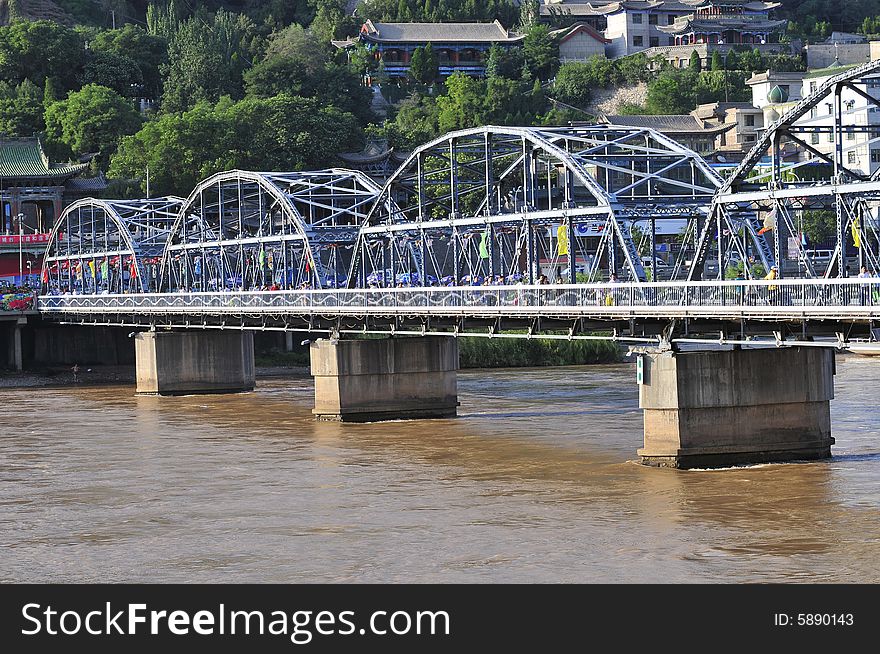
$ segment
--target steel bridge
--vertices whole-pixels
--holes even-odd
[[[338,169],[285,173],[230,170],[203,180],[187,197],[123,201],[86,199],[69,206],[55,225],[47,250],[39,308],[44,316],[64,322],[200,328],[327,329],[340,332],[513,334],[586,337],[597,328],[634,339],[688,332],[721,335],[761,333],[802,338],[812,333],[867,336],[873,326],[880,270],[880,172],[854,168],[855,154],[880,153],[880,121],[862,120],[880,109],[872,90],[880,86],[880,61],[841,71],[771,124],[738,167],[724,179],[696,153],[650,129],[605,125],[549,128],[483,127],[449,133],[420,147],[381,185],[361,172]],[[835,246],[832,260],[823,270],[800,238],[806,211],[833,218]],[[660,265],[656,246],[658,226],[677,226],[681,242],[674,259]],[[855,253],[873,279],[849,279]],[[796,162],[785,159],[794,145],[802,152]],[[777,279],[761,280],[772,266],[778,269]],[[724,280],[736,264],[741,275],[735,280]]]

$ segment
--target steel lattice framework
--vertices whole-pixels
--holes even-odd
[[[143,293],[159,291],[159,264],[183,200],[175,196],[145,200],[104,200],[88,198],[76,202],[65,209],[51,231],[44,261],[43,293],[50,291],[88,293]]]
[[[358,232],[381,190],[369,177],[357,171],[330,169],[310,172],[262,173],[236,170],[219,173],[201,182],[185,201],[173,229],[163,261],[163,288],[171,291],[276,288],[280,289],[336,287],[346,281]]]
[[[713,253],[718,255],[718,277],[723,274],[725,263],[735,251],[744,260],[750,251],[759,255],[766,268],[777,264],[780,277],[785,275],[785,259],[797,262],[797,276],[817,277],[817,265],[802,239],[805,212],[833,212],[835,249],[824,276],[848,277],[850,245],[858,248],[858,263],[876,275],[880,270],[880,245],[876,215],[880,194],[880,167],[872,174],[854,165],[861,158],[876,164],[880,149],[871,147],[880,143],[880,120],[874,118],[880,110],[880,100],[869,91],[880,86],[880,60],[848,69],[825,80],[814,92],[795,104],[766,129],[763,135],[728,179],[712,201],[709,220],[700,226],[696,255],[687,279],[700,279],[706,258]],[[798,151],[802,154],[794,161],[786,161],[786,152]],[[762,225],[766,235],[759,235]]]
[[[574,282],[572,271],[582,268],[590,279],[597,279],[600,267],[616,273],[619,259],[627,277],[644,282],[647,276],[632,235],[633,224],[641,222],[653,241],[655,220],[705,217],[708,204],[723,182],[698,154],[650,129],[604,125],[563,128],[484,127],[452,132],[417,149],[389,179],[360,232],[355,263],[349,282],[350,287],[473,283],[478,280],[514,277],[537,283],[542,270],[557,270]]]

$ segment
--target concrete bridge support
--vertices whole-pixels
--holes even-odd
[[[255,371],[253,333],[246,331],[141,332],[135,336],[135,351],[138,394],[168,395],[243,392],[253,390],[255,383]]]
[[[19,371],[23,370],[24,358],[22,339],[22,331],[27,323],[27,318],[18,318],[11,320],[6,320],[0,323],[6,331],[5,340],[7,349],[6,356],[7,367],[12,370]]]
[[[458,341],[449,337],[406,337],[402,338],[350,340],[318,340],[310,345],[311,370],[315,381],[315,407],[313,411],[317,419],[360,422],[400,419],[436,418],[455,417],[457,410]]]
[[[638,451],[643,463],[676,468],[714,467],[738,464],[827,458],[831,456],[830,401],[833,397],[834,353],[831,349],[803,347],[651,354],[641,355],[640,405],[644,410],[644,447]]]

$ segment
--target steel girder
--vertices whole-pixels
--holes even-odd
[[[371,179],[361,172],[339,169],[317,171],[277,173],[264,173],[234,170],[219,173],[199,183],[183,204],[164,255],[162,285],[165,290],[218,290],[226,288],[253,289],[275,287],[283,289],[334,287],[345,282],[360,227],[381,190]]]
[[[142,200],[105,200],[90,198],[80,200],[67,207],[56,222],[50,234],[43,265],[42,287],[43,293],[53,292],[94,293],[100,292],[119,293],[128,292],[137,293],[158,291],[159,263],[183,200],[175,196]]]
[[[752,251],[766,268],[777,265],[779,277],[785,275],[788,267],[799,276],[814,277],[823,272],[804,244],[802,225],[805,211],[819,211],[834,219],[834,255],[823,274],[844,277],[848,275],[848,242],[858,243],[859,266],[864,265],[875,274],[880,273],[880,242],[876,220],[877,206],[880,201],[880,167],[873,172],[853,166],[861,157],[864,161],[880,152],[880,120],[871,119],[880,108],[880,97],[875,97],[866,89],[876,87],[880,73],[880,60],[848,69],[822,83],[813,93],[799,101],[765,130],[764,134],[726,181],[710,205],[710,217],[700,234],[688,280],[702,278],[704,263],[712,250],[718,254],[718,277],[724,274],[724,261],[735,251],[742,253]],[[795,161],[785,161],[786,153],[799,153]],[[769,164],[762,166],[761,162],[769,153]],[[751,277],[751,268],[745,266],[746,276]]]
[[[633,223],[705,215],[705,208],[723,181],[697,154],[653,130],[609,125],[563,128],[482,127],[453,132],[428,143],[414,151],[387,182],[362,229],[348,286],[473,283],[475,279],[521,276],[526,282],[536,282],[542,274],[556,274],[574,281],[577,269],[596,279],[601,265],[616,273],[618,252],[622,254],[623,269],[630,278],[645,281],[646,274],[631,232]]]

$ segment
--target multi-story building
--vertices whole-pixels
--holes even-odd
[[[880,168],[880,107],[853,89],[844,86],[841,94],[842,112],[844,129],[843,152],[843,166],[853,172],[863,175],[871,175]],[[833,159],[834,155],[834,136],[830,128],[834,125],[834,101],[830,96],[827,101],[818,105],[795,123],[801,127],[816,127],[818,131],[797,135],[814,149]],[[848,67],[840,66],[805,73],[801,95],[807,95],[815,91],[831,78],[845,71]],[[880,77],[873,77],[852,85],[859,91],[880,101]],[[802,159],[821,159],[803,148]]]
[[[386,75],[391,78],[405,78],[409,71],[412,56],[416,49],[430,44],[438,59],[440,76],[445,77],[460,72],[476,77],[484,77],[488,51],[494,43],[506,48],[521,44],[525,36],[512,34],[497,21],[490,23],[382,23],[368,20],[360,29],[358,39],[374,52],[376,59],[382,63]],[[338,48],[348,48],[354,46],[355,41],[333,42]]]
[[[674,45],[688,45],[696,43],[716,43],[734,45],[745,44],[749,45],[766,44],[776,39],[786,24],[786,20],[771,20],[768,14],[782,4],[777,2],[763,2],[755,0],[680,0],[679,4],[691,6],[691,13],[676,19],[673,23],[659,28],[663,33],[674,37]]]
[[[714,158],[720,162],[739,162],[755,144],[764,126],[762,110],[747,102],[717,102],[700,105],[690,114],[708,126],[731,126],[733,127],[716,135]]]
[[[768,14],[781,3],[753,0],[623,0],[598,6],[592,4],[582,11],[585,20],[588,12],[604,16],[606,21],[605,36],[611,40],[607,55],[613,58],[632,54],[648,49],[700,45],[719,46],[721,50],[745,44],[758,47],[765,46],[772,48],[785,24],[785,20],[771,20]]]

